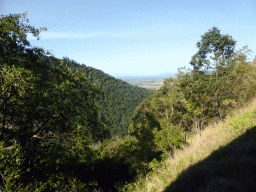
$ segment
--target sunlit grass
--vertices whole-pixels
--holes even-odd
[[[237,152],[235,146],[245,147],[242,149],[248,153],[252,150],[254,150],[251,143],[256,142],[256,138],[255,134],[250,133],[250,129],[256,126],[256,99],[246,104],[244,108],[237,109],[229,113],[225,120],[213,123],[204,129],[199,140],[196,135],[188,139],[189,146],[184,146],[183,150],[176,151],[174,159],[167,159],[163,162],[163,166],[156,171],[156,174],[152,174],[146,179],[141,179],[137,183],[130,185],[130,189],[125,189],[129,191],[151,192],[156,191],[172,191],[172,183],[176,181],[177,179],[182,180],[184,176],[180,176],[182,172],[202,161],[214,153],[213,159],[223,159],[223,163],[219,166],[228,167],[227,169],[217,170],[224,174],[237,176],[240,172],[236,169],[248,169],[246,162],[250,162],[254,160],[249,157],[243,157],[233,166],[229,165],[229,162],[235,163],[234,162],[231,157],[224,156],[230,151],[234,151],[234,155],[238,155],[242,151]],[[216,178],[216,174],[211,177],[209,172],[208,180],[209,185],[213,187],[212,191],[217,190],[215,184],[219,182],[225,181],[225,179],[225,178]],[[227,190],[233,190],[233,188],[237,190],[241,190],[241,184],[236,183],[233,178],[230,177],[226,179],[230,184],[234,184],[232,189],[228,185],[221,186]],[[245,135],[248,142],[243,143],[235,142],[231,141]],[[198,187],[197,191],[200,189],[204,191],[203,187]],[[191,182],[193,182],[193,177],[191,177]],[[212,156],[208,159],[211,161]],[[186,189],[189,191],[195,191],[193,190]],[[228,144],[232,142],[232,146]],[[207,167],[207,171],[212,172],[208,170]],[[188,185],[190,184],[188,180]]]

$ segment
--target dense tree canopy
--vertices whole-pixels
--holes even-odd
[[[98,109],[98,117],[101,122],[105,122],[106,126],[110,129],[111,136],[123,136],[128,135],[128,128],[130,121],[130,119],[136,107],[146,98],[154,93],[154,91],[149,89],[142,88],[128,84],[128,83],[118,79],[116,79],[100,70],[85,65],[79,64],[77,62],[66,57],[63,59],[67,66],[71,68],[71,71],[75,73],[79,73],[86,78],[100,90],[100,93],[98,93],[92,98]],[[60,59],[54,58],[50,58],[50,65],[54,67],[60,63]],[[44,60],[49,60],[48,56],[41,59]]]
[[[24,20],[28,22],[25,14],[11,14],[7,16],[2,15],[0,21],[0,85],[1,89],[0,98],[0,141],[1,146],[0,171],[2,178],[1,187],[6,190],[15,190],[19,185],[21,190],[25,188],[31,190],[59,190],[79,184],[78,177],[86,183],[100,177],[91,172],[100,161],[101,157],[97,157],[96,152],[92,147],[105,139],[115,135],[128,135],[129,118],[138,104],[154,91],[133,86],[120,80],[115,79],[99,70],[79,64],[67,58],[57,59],[41,48],[31,47],[26,38],[26,33],[31,33],[39,39],[40,30],[47,30],[44,28],[39,30],[29,25],[24,24]],[[90,178],[85,177],[86,174],[92,174]]]
[[[47,54],[40,48],[29,48],[29,43],[26,39],[26,33],[32,32],[37,38],[40,32],[29,25],[25,25],[18,20],[21,18],[25,19],[26,14],[15,14],[7,16],[1,16],[0,25],[0,35],[1,39],[0,50],[0,84],[1,88],[0,107],[0,126],[1,153],[3,154],[0,159],[1,163],[0,171],[7,190],[11,190],[21,184],[27,186],[36,181],[43,187],[40,182],[59,188],[54,182],[60,181],[67,182],[67,175],[70,170],[63,169],[66,163],[70,163],[76,157],[69,146],[77,146],[85,149],[89,142],[94,142],[110,136],[107,129],[98,121],[98,116],[96,107],[92,99],[98,91],[96,87],[90,83],[88,79],[78,73],[71,73],[70,69],[63,61],[54,67],[49,66],[49,61],[42,62],[41,58]],[[60,178],[55,173],[60,167]],[[57,161],[65,157],[67,161],[60,161],[56,164]],[[49,169],[49,172],[43,172],[43,169]],[[71,172],[68,177],[73,177]]]

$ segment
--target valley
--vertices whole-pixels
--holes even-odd
[[[132,85],[137,86],[143,88],[156,90],[160,89],[163,85],[164,79],[149,79],[151,78],[147,79],[147,78],[144,79],[136,78],[132,79],[126,79],[122,80]]]
[[[137,86],[143,88],[155,90],[159,90],[164,84],[164,80],[171,77],[175,78],[176,76],[176,74],[174,73],[163,73],[165,74],[161,74],[152,76],[125,76],[117,77],[115,78],[120,79],[132,85]]]

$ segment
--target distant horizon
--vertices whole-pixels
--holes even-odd
[[[178,72],[176,73],[160,73],[155,75],[153,74],[139,75],[114,75],[116,76],[110,75],[117,78],[123,77],[121,78],[126,78],[139,77],[137,78],[144,77],[164,77],[172,75],[170,76],[172,76],[178,73]]]
[[[134,78],[137,79],[135,78],[141,79],[146,78],[144,79],[149,78],[157,78],[161,79],[162,78],[164,79],[169,77],[176,78],[176,77],[178,73],[178,70],[177,72],[169,73],[162,73],[155,75],[149,75],[151,74],[145,75],[131,75],[121,76],[123,75],[116,76],[110,75],[114,77],[114,78],[125,79],[130,79]],[[213,70],[206,70],[209,72],[215,71]],[[201,70],[199,71],[203,71],[205,70]]]

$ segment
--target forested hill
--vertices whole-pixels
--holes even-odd
[[[110,130],[112,136],[116,135],[120,136],[124,136],[128,134],[128,128],[130,121],[130,119],[136,108],[143,100],[154,93],[154,90],[137,87],[119,79],[116,79],[100,70],[80,64],[73,60],[68,58],[63,58],[64,62],[71,67],[72,71],[78,71],[85,75],[93,84],[96,84],[99,89],[102,93],[97,95],[97,98],[94,99],[98,107],[98,113],[100,122],[106,121],[107,125]],[[51,65],[55,66],[60,63],[60,59],[51,56]]]

